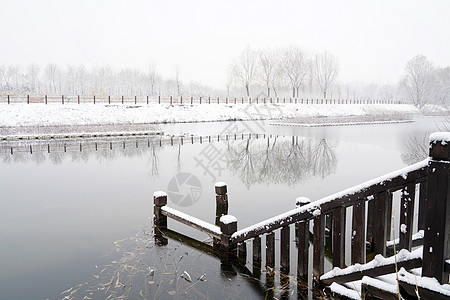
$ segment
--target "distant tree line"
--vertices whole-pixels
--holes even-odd
[[[346,84],[338,81],[339,67],[338,58],[327,52],[311,54],[296,46],[286,48],[255,50],[248,47],[230,63],[226,82],[225,89],[216,89],[193,82],[185,84],[180,80],[178,65],[173,78],[164,79],[157,71],[157,65],[153,63],[147,65],[146,71],[128,68],[116,70],[108,66],[98,66],[87,69],[84,65],[63,67],[50,63],[43,67],[33,63],[25,67],[14,65],[6,66],[0,64],[0,95],[13,94],[83,95],[140,96],[170,96],[257,97],[269,97],[325,98],[392,101],[397,100],[408,101],[419,107],[428,104],[450,104],[450,67],[437,67],[423,55],[418,55],[407,62],[402,79],[397,83],[380,84],[376,83],[365,84],[356,82]]]
[[[215,95],[216,91],[209,87],[194,83],[184,84],[179,80],[179,72],[177,67],[175,79],[164,79],[158,74],[156,64],[149,64],[146,73],[140,70],[127,68],[116,71],[112,68],[108,66],[98,66],[87,69],[84,65],[76,66],[69,65],[65,67],[61,67],[53,63],[49,63],[43,68],[36,64],[31,64],[26,67],[16,65],[8,66],[0,65],[0,94],[14,94],[83,95],[140,96],[172,95],[177,96],[183,93],[194,96],[211,95]]]

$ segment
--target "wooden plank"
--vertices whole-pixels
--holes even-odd
[[[421,182],[420,184],[419,195],[419,199],[418,220],[418,230],[424,230],[425,228],[426,216],[427,196],[427,192],[428,182],[426,181],[427,182]]]
[[[333,231],[333,259],[332,257],[333,263],[333,267],[343,268],[345,263],[345,232],[346,212],[346,208],[342,207],[333,211],[332,215]]]
[[[271,232],[266,235],[266,266],[273,268],[275,265],[275,236],[274,232]]]
[[[328,286],[334,282],[341,284],[352,281],[361,280],[365,276],[374,277],[388,274],[395,273],[395,264],[393,263],[366,270],[358,270],[354,272],[348,274],[336,276],[326,279],[320,281]],[[422,267],[422,258],[414,258],[414,259],[398,262],[397,264],[398,270],[402,267],[407,270],[415,268],[419,268]]]
[[[406,299],[417,299],[416,290],[416,286],[402,281],[402,279],[400,276],[399,280],[400,288],[400,292],[403,298]],[[418,291],[421,299],[445,300],[448,300],[450,297],[429,289],[421,287],[418,287]]]
[[[365,263],[365,251],[366,247],[365,242],[366,241],[365,236],[365,201],[363,200],[353,206],[352,234],[353,238],[352,257],[352,264],[357,263]]]
[[[325,232],[325,215],[322,214],[314,218],[313,233],[313,275],[314,279],[319,280],[320,276],[324,273],[324,252],[325,248],[324,244]]]
[[[413,223],[414,211],[415,189],[415,183],[408,183],[402,190],[401,194],[400,207],[400,218],[399,241],[399,249],[406,249],[410,251],[412,247],[412,239]]]
[[[289,252],[290,254],[290,230],[289,226],[284,226],[286,227],[282,227],[280,233],[281,233],[280,244],[280,261],[281,271],[285,273],[289,273],[289,267],[290,257]]]
[[[309,221],[305,221],[297,224],[298,249],[298,260],[297,273],[299,277],[303,278],[307,278],[308,274],[309,250]]]
[[[245,242],[241,242],[243,243],[239,243],[237,248],[238,252],[238,258],[242,260],[245,264],[246,263],[247,257],[247,247]]]
[[[376,195],[373,195],[367,202],[367,211],[368,209],[367,218],[367,219],[366,241],[369,242],[371,248],[369,252],[373,252],[373,246],[374,234],[378,236],[378,232],[374,230],[374,225],[376,216],[375,211],[375,204],[376,200],[375,199]]]
[[[175,214],[173,214],[164,210],[161,210],[161,214],[165,216],[175,220],[179,222],[194,228],[211,236],[215,238],[220,239],[221,235],[216,232],[198,224],[197,220],[202,221],[198,219],[193,217],[189,218],[191,219],[186,219],[182,218]]]
[[[361,298],[364,300],[373,300],[377,299],[390,300],[398,300],[398,297],[399,298],[397,293],[394,294],[388,291],[381,289],[378,287],[370,285],[366,283],[362,283],[361,286]],[[387,284],[385,283],[380,283],[383,284]]]
[[[258,236],[253,239],[253,262],[261,262],[261,238]]]
[[[360,191],[340,197],[335,198],[321,205],[321,210],[323,214],[332,212],[335,209],[341,207],[346,207],[351,206],[363,199],[383,191],[396,190],[400,189],[408,182],[425,181],[427,174],[425,167],[408,173],[407,180],[404,179],[404,175],[400,175],[391,179],[360,190]],[[306,211],[307,212],[294,213],[283,219],[278,220],[266,225],[249,231],[243,234],[232,237],[231,243],[236,243],[241,242],[280,228],[300,221],[314,219],[312,212]]]
[[[386,242],[388,238],[390,230],[388,226],[388,218],[390,221],[390,216],[391,212],[388,208],[387,201],[387,197],[392,195],[385,192],[381,192],[376,195],[374,200],[373,223],[373,230],[376,234],[373,236],[372,243],[372,247],[375,254],[380,254],[384,256],[386,255]]]

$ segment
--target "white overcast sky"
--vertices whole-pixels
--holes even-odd
[[[348,1],[332,0],[299,1],[233,0],[222,1],[206,0],[177,1],[111,0],[96,1],[92,0],[0,0],[0,64],[9,65],[17,64],[25,66],[33,62],[43,66],[49,63],[56,63],[61,66],[83,64],[89,67],[96,65],[109,65],[117,69],[128,67],[144,70],[150,61],[156,62],[158,71],[165,77],[174,77],[177,64],[181,79],[186,83],[193,81],[224,89],[228,64],[248,46],[255,48],[273,48],[295,45],[312,52],[327,51],[338,57],[340,65],[339,81],[349,83],[353,82],[380,83],[396,82],[402,74],[405,63],[416,54],[423,54],[437,66],[450,66],[450,1],[384,0],[369,1],[353,0]]]

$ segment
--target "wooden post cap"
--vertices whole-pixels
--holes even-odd
[[[220,218],[220,228],[222,233],[226,235],[231,235],[235,232],[237,231],[237,220],[234,216],[230,215],[225,215],[221,217]]]
[[[215,185],[215,190],[216,194],[221,195],[225,195],[227,192],[227,186],[225,182],[217,182]]]
[[[429,154],[432,159],[445,160],[450,160],[450,132],[435,132],[430,135],[429,139],[430,143],[430,147]]]
[[[167,194],[165,192],[161,191],[158,191],[153,194],[154,200],[154,205],[160,206],[164,206],[167,205]]]

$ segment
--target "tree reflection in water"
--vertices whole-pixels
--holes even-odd
[[[305,179],[315,176],[325,177],[334,172],[336,167],[336,161],[335,146],[325,139],[317,140],[301,140],[297,137],[288,138],[275,136],[262,139],[247,139],[242,136],[242,140],[227,140],[225,160],[229,169],[244,182],[247,187],[257,183],[275,184],[280,183],[294,185]],[[31,161],[39,165],[48,160],[57,165],[70,158],[73,162],[86,162],[95,158],[98,162],[110,161],[120,157],[131,157],[148,155],[148,161],[149,175],[155,178],[159,176],[160,167],[160,152],[167,146],[174,147],[174,142],[179,144],[174,172],[181,173],[183,168],[183,157],[181,148],[183,141],[153,137],[150,138],[95,139],[16,142],[0,145],[3,163],[14,163]],[[226,143],[223,137],[220,143]],[[199,143],[202,137],[197,137]],[[215,141],[209,137],[208,141]]]
[[[337,160],[335,152],[335,146],[325,139],[314,141],[310,140],[306,141],[292,137],[292,142],[284,140],[280,141],[276,137],[271,141],[267,138],[267,145],[251,145],[249,140],[243,147],[237,146],[232,146],[228,147],[228,155],[229,168],[249,187],[253,184],[263,183],[270,184],[275,184],[284,183],[290,185],[294,185],[308,178],[319,175],[323,178],[334,172],[336,168]]]

